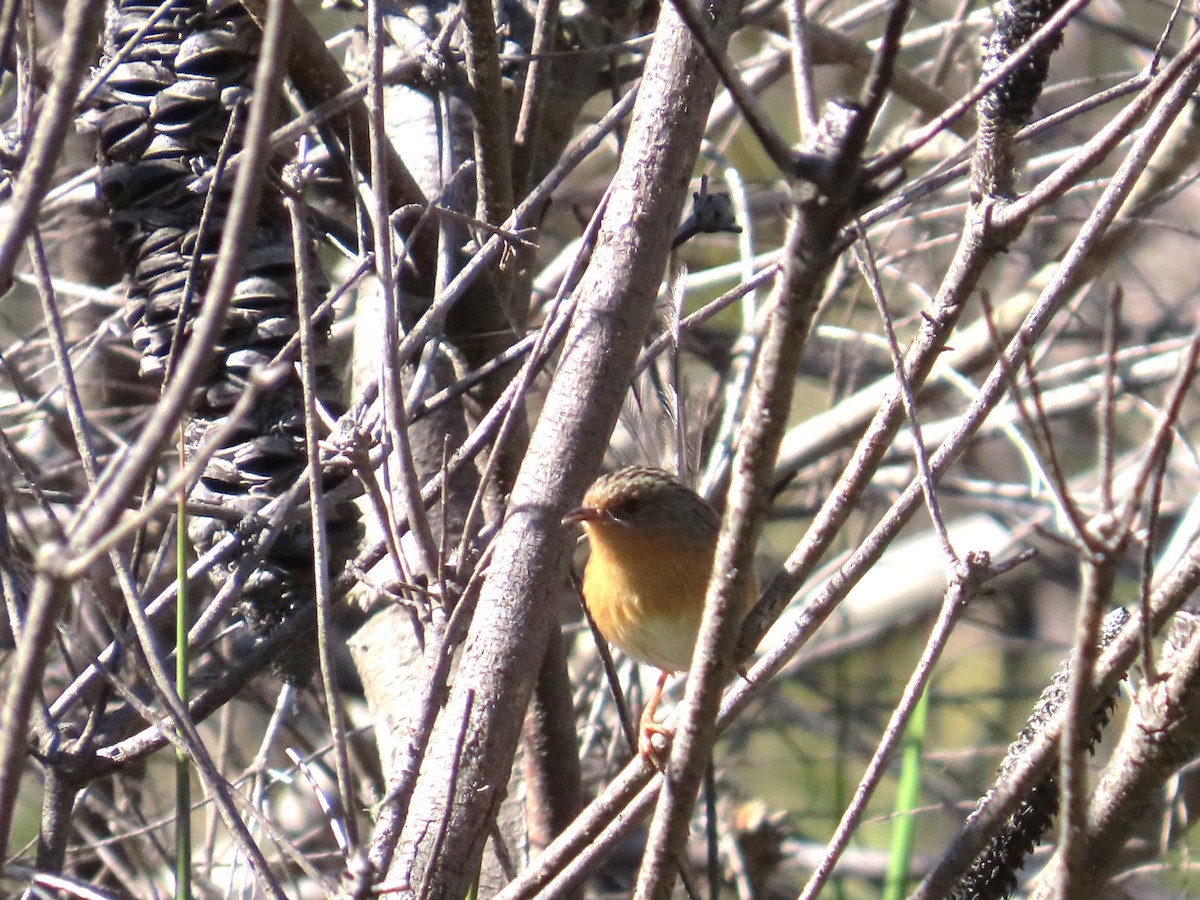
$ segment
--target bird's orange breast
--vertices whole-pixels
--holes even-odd
[[[677,540],[652,534],[634,534],[614,525],[587,524],[592,552],[584,572],[583,595],[597,627],[607,640],[632,657],[666,671],[681,671],[689,666],[703,613],[705,596],[713,562],[713,549],[711,545],[681,546]],[[752,583],[746,609],[752,604],[758,593]]]

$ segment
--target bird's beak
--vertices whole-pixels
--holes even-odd
[[[599,521],[604,515],[600,508],[581,506],[569,512],[562,518],[561,523],[565,526],[573,526],[588,522]]]

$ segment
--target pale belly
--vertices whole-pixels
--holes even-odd
[[[613,621],[606,627],[597,623],[610,642],[630,656],[664,671],[673,672],[686,670],[690,664],[698,632],[699,622],[692,617],[675,617],[647,616],[635,627],[629,621]]]

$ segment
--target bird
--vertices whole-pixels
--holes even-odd
[[[582,582],[582,598],[597,629],[606,640],[632,658],[660,669],[661,675],[640,719],[639,749],[644,755],[653,756],[652,734],[667,732],[653,721],[668,676],[689,668],[700,628],[721,518],[712,505],[679,478],[655,467],[629,466],[600,477],[587,491],[580,506],[563,517],[564,526],[581,525],[591,547]],[[738,611],[743,618],[758,598],[757,581],[751,577]]]

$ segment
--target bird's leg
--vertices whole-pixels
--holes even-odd
[[[663,671],[641,715],[639,731],[639,752],[657,765],[662,754],[660,748],[656,746],[653,740],[654,735],[669,735],[669,730],[662,725],[657,724],[654,720],[654,714],[661,699],[665,685],[670,673]]]

